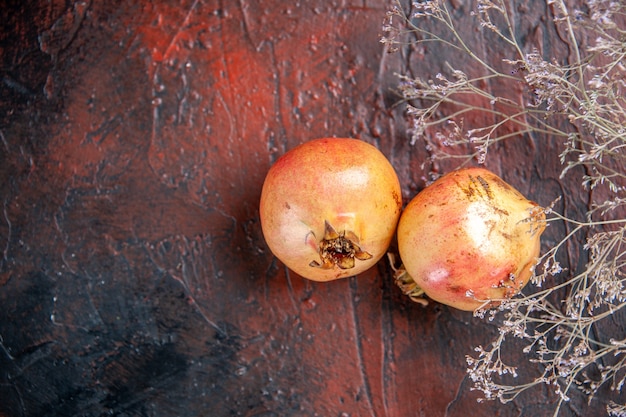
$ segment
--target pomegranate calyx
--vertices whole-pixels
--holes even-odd
[[[355,265],[355,258],[361,260],[367,260],[372,258],[371,254],[361,249],[358,243],[359,241],[358,237],[351,231],[343,231],[339,234],[328,221],[325,221],[325,233],[323,238],[319,243],[319,254],[321,263],[314,260],[310,262],[309,266],[325,269],[333,268],[335,265],[341,269],[352,269]]]
[[[395,256],[391,253],[387,253],[387,255],[394,273],[394,281],[404,294],[408,296],[411,300],[424,306],[428,306],[428,301],[425,297],[425,292],[417,283],[406,270],[402,264],[398,267],[395,266]]]

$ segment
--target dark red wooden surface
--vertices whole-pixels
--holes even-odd
[[[505,406],[494,402],[478,404],[465,373],[465,357],[476,345],[489,343],[497,328],[465,313],[432,303],[426,309],[407,300],[394,285],[387,261],[359,277],[323,284],[307,281],[288,271],[267,249],[261,233],[257,209],[263,177],[276,157],[305,140],[325,136],[354,136],[376,145],[390,158],[401,179],[405,201],[423,187],[427,171],[420,166],[428,155],[422,145],[410,146],[401,107],[394,107],[395,73],[406,70],[406,54],[385,54],[378,40],[388,2],[371,0],[261,1],[52,1],[12,2],[1,9],[0,168],[0,416],[99,416],[103,415],[162,416],[540,416],[548,413],[555,398],[541,388]],[[488,165],[530,197],[545,205],[563,192],[554,145],[537,150],[536,142],[528,140],[503,145],[501,154],[490,159]],[[530,6],[520,20],[536,27],[534,36],[563,48],[557,36],[545,28],[544,9]],[[414,70],[435,71],[446,57],[415,53],[410,57]],[[598,400],[587,410],[576,396],[562,415],[597,415],[602,408]],[[511,362],[522,362],[521,353],[512,353]],[[553,239],[560,231],[555,226],[546,238]]]

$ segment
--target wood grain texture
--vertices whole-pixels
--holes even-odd
[[[402,106],[395,106],[396,72],[436,73],[450,57],[426,50],[386,54],[378,41],[387,3],[379,0],[315,0],[298,4],[281,1],[68,1],[16,2],[2,9],[0,115],[0,416],[330,416],[334,417],[539,416],[548,413],[555,398],[541,388],[508,404],[478,403],[465,372],[465,357],[477,345],[488,343],[498,329],[467,314],[433,303],[425,308],[412,303],[393,285],[390,266],[386,261],[361,276],[324,284],[306,281],[287,270],[267,249],[259,226],[258,205],[264,174],[280,154],[309,139],[326,136],[356,137],[375,145],[389,158],[400,176],[405,202],[423,187],[428,173],[421,166],[428,154],[422,143],[410,146]],[[581,189],[559,179],[558,143],[535,137],[505,143],[488,159],[488,166],[532,199],[546,205],[565,190]],[[549,54],[564,57],[568,49],[545,21],[546,8],[533,0],[525,0],[519,16],[519,31]],[[587,407],[575,396],[562,415],[597,415],[604,407],[599,399]],[[494,63],[501,59],[477,30],[467,41],[482,47]],[[564,204],[584,214],[589,196],[567,194]],[[565,231],[553,226],[544,239],[552,242]],[[466,6],[458,6],[457,16],[470,25]],[[578,248],[570,247],[571,261],[579,262]],[[434,168],[445,172],[453,167],[442,163]],[[511,361],[521,361],[520,352],[511,352]]]

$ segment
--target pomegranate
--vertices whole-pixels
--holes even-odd
[[[466,168],[446,174],[418,194],[407,206],[400,219],[397,232],[399,253],[404,268],[396,272],[396,281],[406,294],[416,299],[423,293],[434,300],[461,310],[474,310],[484,305],[492,305],[503,299],[510,297],[522,289],[530,278],[540,250],[540,236],[545,228],[545,217],[544,210],[493,173],[483,168]]]
[[[400,184],[394,169],[386,158],[377,148],[361,140],[344,138],[324,138],[309,141],[289,151],[279,158],[269,171],[263,185],[260,203],[260,216],[263,234],[271,252],[289,268],[301,276],[316,281],[328,281],[358,274],[373,266],[385,253],[395,232],[402,205]]]

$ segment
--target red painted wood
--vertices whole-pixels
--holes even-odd
[[[405,56],[385,54],[378,40],[387,2],[368,0],[311,1],[298,3],[279,1],[163,1],[72,2],[52,1],[14,2],[2,10],[0,120],[0,416],[98,416],[102,415],[411,417],[416,416],[539,416],[548,413],[555,398],[540,389],[505,406],[494,402],[478,404],[465,373],[465,357],[476,345],[489,343],[497,328],[467,314],[433,303],[425,308],[411,302],[394,286],[388,261],[358,277],[324,284],[307,281],[288,271],[267,249],[260,230],[257,207],[264,174],[277,157],[301,142],[320,136],[354,136],[378,146],[398,170],[406,201],[422,188],[427,172],[420,167],[428,154],[422,145],[410,146],[401,107],[394,107],[395,73],[405,70]],[[562,191],[554,144],[539,152],[534,141],[503,145],[501,156],[490,159],[490,166],[526,194],[545,205]],[[447,57],[431,53],[410,58],[424,71],[435,71]],[[590,415],[576,397],[563,415]],[[602,409],[600,400],[592,402],[592,413]],[[544,38],[561,45],[553,32]],[[512,352],[512,362],[524,359]]]

